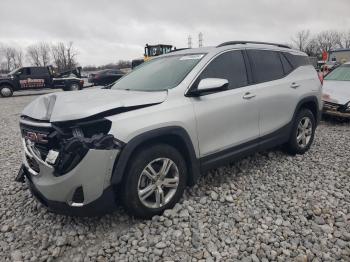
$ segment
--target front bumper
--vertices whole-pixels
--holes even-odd
[[[34,196],[45,206],[50,210],[65,214],[80,215],[94,215],[107,212],[114,206],[115,202],[113,190],[110,181],[114,163],[119,151],[118,149],[100,150],[90,149],[78,165],[66,174],[59,176],[54,176],[54,167],[39,158],[31,149],[29,145],[24,142],[25,154],[23,161],[22,171],[27,178],[31,190]],[[34,171],[28,162],[28,158],[35,162],[38,166],[39,172]]]
[[[323,114],[335,117],[346,118],[350,119],[350,110],[344,111],[339,111],[338,109],[341,105],[331,103],[327,102],[324,102],[324,104],[322,112]]]
[[[111,212],[115,209],[116,205],[115,198],[115,192],[111,186],[105,189],[100,197],[93,201],[85,205],[78,207],[72,206],[64,202],[50,200],[45,197],[36,187],[34,183],[30,180],[30,176],[26,175],[27,179],[27,183],[30,190],[33,196],[43,205],[50,211],[56,213],[65,215],[89,217],[103,215]],[[25,172],[25,166],[23,172]]]

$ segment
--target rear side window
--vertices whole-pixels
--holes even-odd
[[[34,67],[32,68],[31,69],[31,74],[34,75],[44,76],[49,74],[48,71],[49,70],[45,67]]]
[[[283,54],[280,54],[280,56],[284,72],[286,75],[290,73],[290,72],[294,70],[293,66],[291,64],[286,58]]]
[[[282,78],[284,75],[283,69],[280,57],[278,52],[267,50],[247,50],[247,52],[251,65],[253,75],[254,83],[258,83],[270,81]]]
[[[286,58],[292,66],[293,68],[294,69],[300,66],[309,65],[310,63],[309,58],[307,56],[295,55],[288,53],[284,53],[286,52],[282,53]]]
[[[243,56],[241,51],[230,51],[222,54],[217,57],[212,61],[210,63],[204,70],[196,81],[197,85],[201,79],[210,78],[218,78],[227,79],[229,83],[229,89],[240,88],[238,87],[247,86],[248,82],[245,64]]]

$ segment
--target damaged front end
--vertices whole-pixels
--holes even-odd
[[[95,120],[83,121],[72,121],[60,123],[51,123],[38,121],[22,116],[20,121],[20,125],[22,136],[23,145],[25,150],[25,162],[30,173],[35,176],[41,172],[40,167],[46,167],[51,169],[54,176],[61,176],[69,172],[77,166],[85,156],[89,150],[106,150],[121,149],[123,145],[122,141],[117,140],[114,136],[108,133],[111,127],[111,122],[104,118]],[[22,180],[19,176],[16,180]]]
[[[332,102],[326,101],[322,101],[324,102],[323,107],[323,113],[327,115],[336,117],[350,119],[350,101],[344,104],[339,104]]]

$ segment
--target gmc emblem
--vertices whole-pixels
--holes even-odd
[[[46,134],[32,132],[28,131],[29,132],[26,132],[25,138],[31,141],[36,143],[40,143],[44,144],[48,143],[47,136]]]

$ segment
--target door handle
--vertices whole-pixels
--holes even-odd
[[[293,82],[290,87],[295,89],[299,87],[300,85],[294,82]]]
[[[248,92],[243,95],[243,99],[247,99],[247,100],[255,97],[256,95],[249,92]]]

